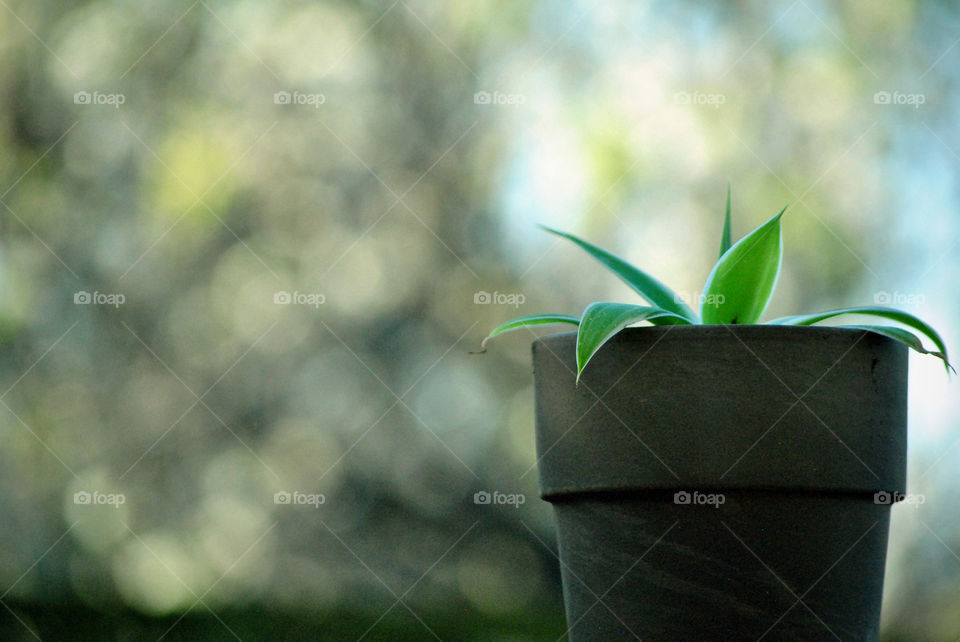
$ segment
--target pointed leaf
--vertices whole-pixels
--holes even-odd
[[[515,318],[493,329],[487,337],[482,341],[480,349],[481,353],[486,350],[486,345],[490,339],[507,332],[530,326],[563,323],[575,325],[579,324],[580,320],[576,317],[570,315],[556,314],[536,314]]]
[[[682,317],[691,322],[699,322],[696,313],[671,290],[661,282],[622,259],[603,249],[573,235],[544,226],[539,226],[546,231],[569,240],[576,244],[614,273],[651,304]]]
[[[779,273],[782,256],[782,249],[780,220],[786,207],[772,218],[736,243],[718,260],[706,282],[701,310],[701,316],[705,324],[751,324],[757,322],[765,309],[773,293]]]
[[[857,314],[877,317],[898,322],[918,331],[929,339],[937,347],[938,353],[929,352],[943,359],[948,370],[951,368],[948,359],[946,346],[939,334],[933,328],[917,317],[908,313],[896,309],[880,306],[862,306],[860,307],[842,308],[814,314],[789,316],[770,321],[771,324],[790,325],[811,325],[830,318],[846,314]]]
[[[577,340],[577,383],[585,366],[601,347],[622,329],[631,324],[660,317],[673,319],[682,324],[689,324],[688,320],[662,308],[618,303],[599,302],[590,304],[584,311],[580,323]]]
[[[843,327],[866,330],[880,334],[901,342],[919,353],[932,355],[941,359],[944,363],[948,371],[952,370],[956,375],[956,371],[951,364],[947,361],[946,357],[942,352],[934,351],[930,351],[925,348],[919,338],[910,332],[899,327],[885,326],[861,325],[842,326]]]
[[[721,257],[731,248],[731,202],[730,185],[728,181],[725,217],[719,253],[719,257]]]

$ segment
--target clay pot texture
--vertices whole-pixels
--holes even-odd
[[[571,640],[812,640],[816,639],[875,640],[878,635],[890,507],[905,492],[907,347],[879,335],[853,329],[752,325],[628,327],[599,350],[575,384],[575,332],[548,336],[533,342],[538,463],[541,494],[555,509],[566,615]]]

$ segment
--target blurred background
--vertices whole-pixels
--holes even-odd
[[[960,351],[958,171],[960,164],[960,9],[950,2],[602,2],[542,0],[435,3],[422,1],[0,0],[0,604],[0,639],[350,639],[556,640],[565,631],[551,510],[537,497],[528,332],[504,336],[484,356],[470,355],[490,328],[518,313],[579,312],[590,300],[637,300],[633,293],[576,249],[535,229],[538,222],[569,230],[622,254],[694,300],[716,256],[727,182],[732,183],[735,238],[787,205],[783,272],[768,317],[852,304],[888,303],[922,316]],[[937,360],[911,355],[909,484],[925,502],[894,507],[884,611],[884,640],[954,640],[960,636],[960,439],[957,396]],[[476,492],[514,496],[513,504],[476,504]]]

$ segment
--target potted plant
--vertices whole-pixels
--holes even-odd
[[[781,221],[785,208],[735,244],[731,244],[729,188],[719,258],[706,280],[698,314],[659,281],[615,255],[570,234],[545,228],[579,246],[633,288],[649,305],[591,302],[580,317],[560,314],[525,315],[495,328],[485,340],[519,328],[556,323],[576,325],[578,331],[547,336],[533,341],[538,465],[541,495],[555,507],[566,616],[571,640],[849,639],[874,641],[878,633],[890,506],[905,495],[907,348],[938,357],[951,369],[943,341],[934,329],[911,314],[885,307],[853,307],[759,322],[776,285],[782,258]],[[862,315],[894,321],[906,327],[879,325],[815,326],[839,315]],[[917,333],[933,343],[935,350],[926,349]]]

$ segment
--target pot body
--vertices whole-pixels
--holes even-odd
[[[805,640],[820,639],[873,640],[877,638],[891,503],[905,492],[907,347],[874,333],[838,328],[768,326],[662,326],[625,329],[605,345],[585,369],[579,386],[575,384],[575,333],[552,335],[533,342],[540,493],[555,508],[567,622],[572,640]]]

